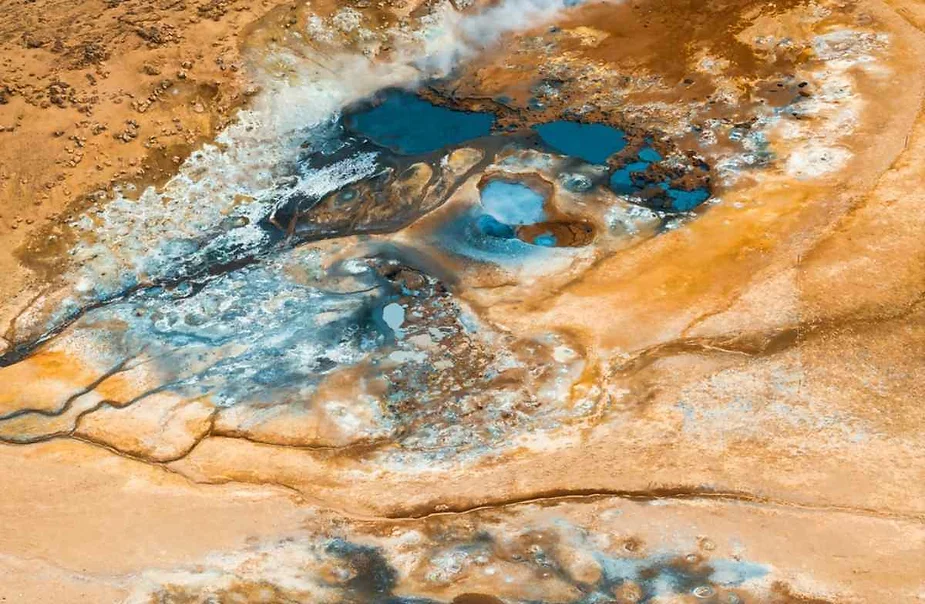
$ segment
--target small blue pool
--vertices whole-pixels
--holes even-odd
[[[672,207],[677,211],[690,211],[704,202],[710,197],[709,191],[705,188],[699,188],[691,191],[687,191],[675,189],[669,189],[668,194],[672,201]]]
[[[459,111],[435,105],[410,92],[402,90],[393,90],[386,93],[379,104],[346,116],[345,123],[349,129],[368,138],[377,144],[403,155],[415,155],[434,152],[449,146],[459,145],[467,141],[489,135],[495,121],[494,114]]]
[[[611,190],[620,195],[633,196],[641,193],[653,185],[662,190],[669,200],[669,204],[664,208],[679,212],[686,212],[692,210],[704,202],[711,196],[708,188],[698,188],[690,191],[672,188],[669,179],[656,183],[646,183],[641,181],[641,177],[651,163],[661,159],[661,155],[649,147],[645,147],[637,156],[637,160],[645,160],[631,163],[618,170],[614,170],[610,176],[609,183]]]
[[[648,168],[649,162],[634,162],[621,169],[614,171],[610,178],[610,186],[613,191],[619,194],[629,195],[640,189],[633,183],[632,174],[637,173],[642,173]]]
[[[545,144],[564,155],[574,156],[594,164],[605,164],[608,157],[622,150],[626,145],[625,133],[618,129],[604,124],[588,123],[561,120],[533,126],[533,128]]]

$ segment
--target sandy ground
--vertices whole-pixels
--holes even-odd
[[[60,257],[68,244],[55,237],[57,224],[110,195],[114,183],[134,182],[141,186],[164,181],[195,147],[212,138],[256,89],[243,74],[243,60],[240,51],[242,31],[282,3],[264,2],[248,5],[232,2],[189,4],[182,2],[126,2],[14,2],[5,7],[0,36],[3,56],[0,176],[0,227],[4,243],[2,296],[6,299],[2,321],[9,322],[9,312],[23,302],[25,293],[34,290],[60,272]]]

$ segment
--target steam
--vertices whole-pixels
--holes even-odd
[[[461,63],[472,58],[490,47],[495,45],[506,35],[514,32],[527,30],[551,21],[566,8],[577,3],[573,0],[505,0],[498,4],[481,12],[470,15],[465,15],[454,22],[448,23],[446,29],[429,41],[425,49],[425,56],[416,63],[428,76],[444,76],[449,74]]]
[[[459,66],[500,42],[506,35],[531,29],[550,22],[570,7],[578,4],[580,0],[501,0],[501,2],[480,12],[462,13],[447,2],[435,9],[420,30],[398,36],[399,43],[388,62],[375,62],[362,55],[341,53],[326,57],[321,65],[281,50],[276,59],[291,66],[295,72],[304,71],[294,82],[269,76],[264,84],[269,94],[264,96],[263,119],[274,123],[277,136],[328,117],[350,102],[366,97],[385,87],[415,88],[424,80],[448,76]],[[313,38],[332,43],[337,37],[314,22],[311,33]],[[351,18],[349,31],[362,37],[374,34]],[[335,24],[346,19],[338,19],[339,13],[332,19]],[[342,22],[338,28],[342,34],[344,26]]]

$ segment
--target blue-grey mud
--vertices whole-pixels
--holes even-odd
[[[65,7],[50,0],[13,1],[0,31],[0,268],[8,276],[0,285],[0,600],[5,602],[502,604],[915,602],[925,597],[925,417],[924,198],[917,184],[925,178],[925,14],[914,0],[711,0],[538,0],[334,1],[88,2]]]

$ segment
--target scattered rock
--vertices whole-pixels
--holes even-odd
[[[153,25],[149,26],[137,26],[134,33],[147,42],[150,47],[155,47],[163,45],[176,40],[177,36],[173,33],[172,28],[168,25]]]
[[[74,62],[76,67],[83,67],[89,65],[98,65],[108,58],[109,54],[103,45],[97,41],[89,41],[78,45],[72,52],[75,56]]]
[[[229,0],[210,0],[210,1],[199,6],[197,10],[199,15],[204,18],[208,18],[218,22],[228,12],[230,3]]]
[[[76,94],[74,90],[68,83],[58,80],[49,84],[46,90],[49,102],[61,108],[65,108],[67,104],[76,102]]]
[[[23,46],[30,49],[34,49],[41,48],[46,42],[36,36],[30,32],[22,33],[22,40]]]
[[[127,143],[137,138],[140,128],[138,124],[135,120],[126,120],[126,128],[122,131],[114,135],[114,138],[123,142]]]

